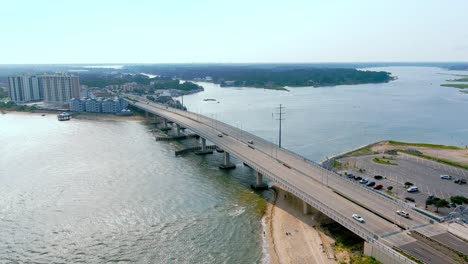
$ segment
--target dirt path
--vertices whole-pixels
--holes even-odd
[[[277,189],[276,203],[269,204],[265,220],[267,228],[267,240],[269,243],[269,249],[272,262],[274,264],[305,263],[336,263],[332,255],[330,244],[334,241],[322,233],[319,233],[314,227],[316,222],[314,219],[315,214],[304,216],[299,209],[297,198],[280,189]],[[331,259],[327,256],[327,249]],[[327,241],[323,244],[322,238]]]

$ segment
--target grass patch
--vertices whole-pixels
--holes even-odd
[[[364,241],[363,239],[339,224],[335,222],[330,224],[324,225],[321,227],[323,231],[335,239],[336,243],[335,248],[343,250],[352,251],[363,251]]]
[[[392,248],[396,251],[402,255],[415,262],[419,264],[422,264],[425,263],[420,260],[406,253],[398,248]]]
[[[417,143],[413,143],[394,141],[388,141],[389,144],[392,145],[408,146],[421,147],[431,148],[440,149],[459,150],[463,149],[462,148],[454,146],[450,146],[434,144]]]
[[[339,170],[343,169],[343,164],[340,162],[336,160],[334,160],[333,164],[333,168],[337,170]]]
[[[350,262],[348,263],[357,264],[380,264],[383,263],[379,261],[372,257],[368,256],[361,255],[363,256],[357,255],[354,255],[350,256]]]
[[[441,84],[441,86],[448,87],[456,88],[460,89],[464,89],[468,88],[468,84]]]
[[[393,163],[389,160],[381,159],[376,157],[376,159],[375,157],[372,161],[379,164],[387,165],[391,165],[398,166],[398,164],[397,163]]]
[[[465,78],[454,79],[448,80],[446,81],[455,82],[468,82],[468,77],[464,77]]]
[[[374,154],[376,153],[372,150],[371,146],[366,146],[368,147],[361,148],[348,153],[344,155],[344,157],[359,156],[361,156]]]
[[[397,150],[400,152],[415,156],[438,162],[456,167],[457,167],[468,170],[468,165],[463,164],[456,162],[444,159],[438,158],[435,157],[422,154],[417,154],[403,150]]]

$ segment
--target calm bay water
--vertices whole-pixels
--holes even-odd
[[[224,121],[260,136],[272,142],[278,143],[278,122],[272,114],[281,103],[285,107],[282,146],[317,161],[376,141],[389,139],[415,142],[424,142],[464,146],[468,145],[468,94],[462,93],[457,89],[439,86],[447,80],[457,78],[448,74],[468,74],[464,72],[449,71],[438,68],[422,67],[388,67],[369,69],[388,71],[399,79],[388,83],[314,88],[310,87],[290,88],[290,92],[248,88],[222,88],[212,83],[201,83],[205,88],[205,92],[184,96],[184,104],[192,111],[201,113]],[[203,101],[204,97],[216,99],[220,102]]]
[[[150,128],[137,121],[98,121],[77,119],[67,122],[57,122],[55,116],[8,114],[0,116],[0,262],[70,263],[75,262],[98,263],[110,262],[167,263],[258,263],[263,261],[260,216],[256,209],[262,204],[262,197],[248,188],[253,179],[253,171],[240,165],[228,173],[217,168],[223,157],[219,154],[202,157],[191,155],[174,158],[173,149],[181,147],[178,143],[156,142]],[[282,103],[286,108],[283,142],[284,146],[316,161],[377,140],[389,139],[447,144],[463,146],[468,144],[468,124],[465,117],[468,112],[468,95],[438,85],[451,76],[441,74],[447,71],[435,68],[394,67],[379,69],[391,72],[400,78],[392,83],[316,88],[291,88],[290,92],[245,88],[223,88],[204,82],[205,92],[184,97],[184,102],[190,110],[211,116],[242,128],[274,142],[277,140],[277,122],[271,117],[275,107]],[[202,101],[205,98],[216,98],[219,102]]]
[[[98,121],[74,119],[68,122],[58,122],[54,116],[6,114],[0,116],[0,263],[21,262],[50,263],[72,263],[76,262],[97,263],[115,262],[132,263],[258,263],[262,261],[261,215],[257,211],[256,207],[263,199],[248,188],[254,173],[242,166],[230,172],[220,171],[216,166],[221,163],[221,154],[203,157],[192,155],[175,158],[173,150],[179,145],[156,142],[148,127],[136,121]]]

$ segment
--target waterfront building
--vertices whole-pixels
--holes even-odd
[[[58,104],[62,105],[68,103],[71,98],[79,98],[79,77],[70,75],[58,74],[53,75],[32,75],[12,76],[8,77],[9,91],[10,96],[13,101],[23,103],[43,100],[47,103],[54,104]]]
[[[21,75],[23,76],[12,76],[8,77],[9,89],[9,94],[12,101],[19,103],[23,103],[30,102],[39,101],[43,99],[43,92],[42,87],[39,86],[38,76]]]
[[[54,104],[65,104],[69,102],[73,98],[79,98],[80,94],[79,89],[80,85],[78,76],[67,75],[63,74],[57,74],[53,75],[45,75],[39,76],[39,85],[42,87],[44,95],[44,102]]]
[[[105,99],[101,98],[96,99],[86,98],[78,99],[72,98],[69,103],[71,113],[72,112],[78,112],[101,113],[110,113],[117,114],[127,109],[128,105],[127,101],[121,98],[115,98],[113,99],[109,98]]]

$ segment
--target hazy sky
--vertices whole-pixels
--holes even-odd
[[[53,0],[30,1],[22,0],[0,0],[0,64],[19,63],[140,63],[215,62],[362,62],[385,61],[468,61],[468,0],[395,0],[389,1],[369,0],[355,1],[341,0],[302,1],[290,0],[281,1],[269,0],[184,0],[81,0],[77,1]]]

